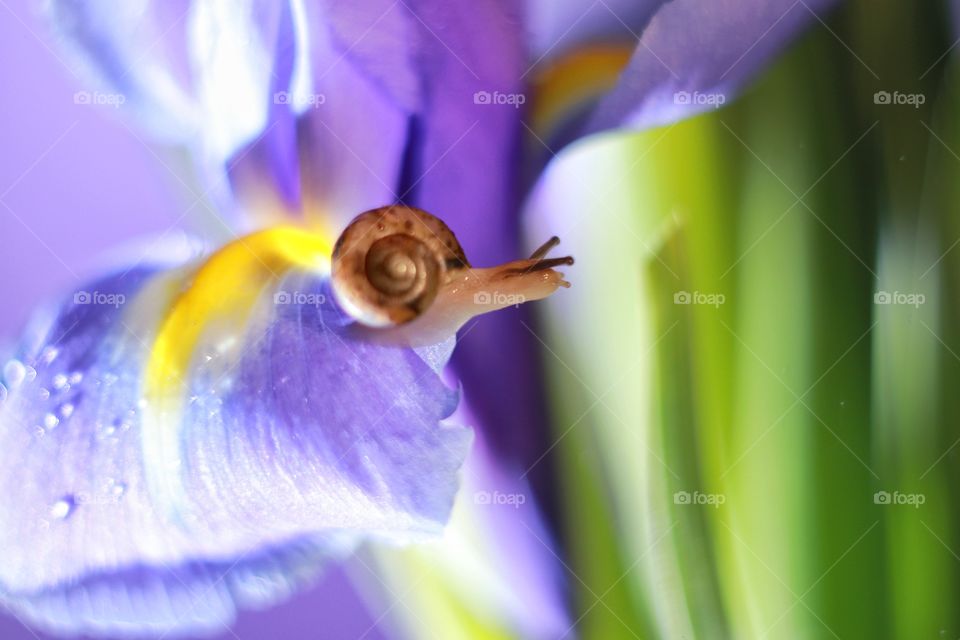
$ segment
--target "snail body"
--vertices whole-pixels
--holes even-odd
[[[358,322],[356,329],[373,339],[419,346],[439,342],[454,334],[471,316],[547,296],[561,286],[570,286],[553,267],[573,264],[573,258],[548,258],[544,257],[559,241],[553,237],[529,258],[490,268],[476,269],[471,266],[457,238],[442,220],[423,210],[404,205],[391,205],[362,213],[349,224],[333,248],[332,273],[333,289],[340,306]]]

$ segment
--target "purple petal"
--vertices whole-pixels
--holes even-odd
[[[32,626],[65,635],[82,631],[88,634],[118,636],[163,636],[187,634],[212,634],[226,631],[236,615],[237,608],[263,608],[290,595],[314,580],[321,564],[331,553],[319,546],[305,541],[260,554],[250,554],[238,562],[197,562],[167,567],[142,566],[84,576],[63,586],[41,590],[24,596],[4,595],[3,602],[15,610],[19,618]]]
[[[379,573],[387,579],[380,594],[386,605],[394,604],[396,593],[409,593],[408,606],[397,612],[405,623],[403,637],[499,637],[495,630],[510,629],[509,638],[561,638],[569,635],[574,625],[566,606],[567,585],[558,549],[537,505],[529,484],[505,465],[502,456],[491,453],[480,431],[478,437],[465,466],[462,495],[442,539],[397,553],[389,549],[378,551],[376,558],[386,570]],[[438,621],[429,609],[430,605],[462,610],[464,614],[438,627],[429,626]],[[455,415],[458,421],[471,425],[475,420],[466,398]]]
[[[53,1],[51,17],[63,41],[93,73],[99,88],[124,95],[123,114],[132,115],[161,141],[190,146],[204,180],[206,192],[235,229],[248,230],[266,221],[274,223],[280,213],[319,220],[330,228],[343,224],[360,212],[398,199],[411,119],[421,99],[409,32],[414,21],[401,3],[373,0],[359,4],[263,2],[229,5],[199,0],[170,6],[156,1],[118,10],[105,2]]]
[[[366,536],[401,542],[429,538],[440,532],[449,515],[471,436],[469,430],[439,423],[453,412],[458,399],[434,370],[446,352],[439,348],[427,362],[413,351],[350,341],[342,331],[347,320],[332,303],[327,279],[295,272],[267,288],[246,318],[239,335],[215,324],[204,334],[184,379],[180,420],[160,425],[176,442],[180,465],[171,472],[166,452],[156,448],[147,427],[155,407],[145,402],[143,378],[161,314],[193,276],[193,269],[143,268],[90,283],[87,296],[71,297],[29,331],[17,358],[4,368],[7,398],[0,407],[0,449],[11,463],[0,469],[0,544],[8,558],[0,567],[0,584],[6,601],[45,626],[126,634],[146,631],[211,629],[231,619],[237,606],[262,606],[285,596],[311,577],[322,559],[341,555]],[[172,504],[150,480],[159,471],[172,474],[168,485],[180,489]],[[200,593],[206,599],[201,611],[191,610]],[[278,290],[296,294],[275,299]]]
[[[224,4],[210,0],[142,1],[117,5],[106,0],[52,0],[48,12],[55,36],[91,78],[94,89],[122,95],[121,113],[132,116],[151,135],[162,142],[192,145],[202,161],[225,160],[265,130],[273,82],[290,74],[289,52],[294,49],[292,20],[288,3],[261,0]],[[95,93],[87,92],[87,101],[95,103]]]
[[[284,54],[291,59],[289,65],[281,65],[269,99],[273,102],[263,135],[241,150],[227,163],[232,185],[251,209],[271,209],[262,197],[276,188],[284,207],[292,215],[307,217],[336,230],[360,212],[398,200],[411,117],[420,98],[410,42],[410,18],[401,4],[379,0],[359,4],[333,3],[311,4],[289,18]]]
[[[412,11],[425,101],[415,123],[404,199],[443,217],[458,236],[472,263],[485,266],[518,258],[523,252],[518,222],[522,175],[520,160],[521,119],[526,105],[489,104],[476,100],[477,93],[529,97],[522,76],[527,67],[523,22],[515,6],[490,0],[467,3],[421,0],[406,3]],[[542,453],[545,428],[536,351],[523,321],[530,325],[530,311],[522,308],[481,317],[462,331],[453,365],[471,397],[494,449],[505,458],[530,462]]]
[[[49,3],[49,16],[57,38],[92,79],[77,95],[94,104],[99,93],[123,100],[116,112],[138,124],[150,138],[161,143],[190,147],[204,188],[191,194],[199,201],[209,199],[237,230],[250,230],[252,223],[267,217],[259,208],[283,211],[283,205],[297,199],[289,181],[291,149],[271,126],[273,88],[280,77],[290,77],[289,53],[293,29],[288,5],[262,0],[227,5],[205,0],[186,0],[125,3],[119,7],[109,1],[55,0]],[[256,142],[263,142],[273,166],[260,162],[259,186],[270,180],[270,186],[239,200],[227,173],[243,157],[237,155]],[[184,176],[183,183],[193,184],[193,176]]]
[[[482,550],[483,561],[503,580],[503,600],[499,603],[507,612],[514,626],[522,630],[522,637],[541,638],[560,638],[573,627],[564,599],[568,588],[560,560],[560,551],[545,523],[532,487],[512,470],[507,470],[485,445],[479,442],[466,467],[465,494],[461,508],[472,517],[461,517],[481,531],[472,539]],[[457,525],[456,516],[451,528]]]
[[[636,39],[656,10],[664,4],[665,0],[571,0],[564,2],[553,0],[527,0],[527,20],[530,32],[530,51],[532,59],[538,63],[544,63],[582,47],[602,42],[636,45]]]
[[[590,118],[585,129],[587,133],[624,125],[641,128],[664,125],[719,106],[733,99],[736,92],[769,62],[801,29],[818,20],[818,14],[825,12],[835,4],[835,0],[714,0],[674,0],[663,5],[650,21],[617,87],[601,101]]]
[[[521,161],[522,118],[532,96],[527,90],[529,62],[522,6],[487,0],[470,3],[422,0],[400,3],[384,0],[350,3],[331,1],[304,5],[279,3],[250,36],[251,49],[238,58],[249,62],[231,65],[229,73],[217,66],[217,42],[229,43],[250,28],[257,14],[239,11],[215,21],[208,2],[195,2],[188,19],[207,28],[193,28],[182,46],[193,63],[184,82],[211,128],[198,130],[200,164],[213,197],[224,212],[238,211],[232,223],[245,229],[282,211],[318,222],[334,233],[359,211],[400,199],[437,213],[451,224],[475,265],[486,265],[518,258],[524,253],[517,221],[524,180]],[[531,326],[527,310],[482,318],[466,335],[455,361],[467,389],[476,395],[484,421],[499,432],[495,449],[530,461],[540,454],[544,411],[536,386],[535,350],[523,322]],[[111,55],[114,40],[125,41],[122,25],[112,21],[93,38],[78,35],[87,55],[96,61]],[[232,111],[240,104],[264,119],[255,136]],[[476,95],[505,95],[526,104],[484,104]],[[135,75],[138,69],[127,61],[123,71]],[[259,86],[263,94],[243,100]],[[220,34],[211,45],[209,32]]]

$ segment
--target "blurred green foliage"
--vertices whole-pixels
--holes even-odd
[[[960,468],[960,400],[952,388],[960,376],[960,332],[957,321],[960,262],[960,85],[944,3],[862,0],[846,4],[824,24],[818,24],[733,105],[688,121],[636,135],[609,135],[560,158],[550,178],[564,194],[547,203],[577,222],[562,236],[577,259],[572,290],[549,303],[551,383],[564,504],[564,539],[570,559],[577,636],[585,638],[960,638],[960,526],[956,487]]]

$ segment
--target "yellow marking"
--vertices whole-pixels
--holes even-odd
[[[634,48],[630,45],[604,44],[585,47],[569,54],[556,61],[539,75],[534,84],[535,94],[531,116],[534,132],[544,137],[579,105],[610,90],[614,87],[622,71],[629,61]]]
[[[292,227],[275,227],[240,238],[226,245],[209,257],[195,272],[187,287],[176,296],[156,335],[145,371],[143,394],[146,405],[142,418],[144,450],[148,479],[168,508],[173,509],[180,495],[176,471],[180,464],[180,434],[185,384],[200,341],[206,332],[215,330],[217,335],[241,337],[245,323],[267,286],[277,281],[293,268],[329,274],[332,245],[327,236]]]

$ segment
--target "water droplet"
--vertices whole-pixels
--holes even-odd
[[[61,406],[59,410],[60,414],[63,419],[68,419],[73,413],[76,407],[71,403],[66,403]]]
[[[112,425],[117,429],[122,431],[126,431],[130,429],[131,424],[136,418],[136,413],[133,411],[129,411],[127,414],[128,417],[119,417],[113,420]]]
[[[79,384],[83,379],[83,372],[76,371],[70,375],[68,380],[71,385]]]
[[[38,425],[34,429],[34,434],[37,439],[41,439],[45,437],[47,431],[43,427]]]
[[[102,425],[100,429],[100,435],[104,438],[108,438],[117,432],[117,430],[124,431],[128,430],[131,427],[121,418],[114,418],[113,422],[107,425]]]
[[[54,389],[59,390],[63,390],[68,385],[68,381],[67,377],[63,374],[56,374],[52,379],[52,385]]]
[[[123,495],[127,489],[127,485],[122,482],[118,482],[120,483],[115,483],[113,487],[112,492],[114,496],[119,497]]]
[[[50,396],[50,392],[49,390],[45,388],[41,388],[38,394],[41,400],[48,400]]]
[[[47,413],[44,417],[43,423],[46,429],[51,430],[55,428],[59,423],[59,418],[51,413]]]
[[[3,371],[3,376],[10,388],[14,389],[21,385],[26,376],[26,370],[24,365],[18,360],[10,360],[5,364]]]
[[[31,382],[36,379],[37,375],[36,369],[28,365],[24,367],[25,373],[25,381]]]
[[[55,360],[59,354],[59,349],[53,346],[47,346],[42,352],[40,358],[44,363],[49,364]]]
[[[70,516],[76,506],[76,501],[72,495],[67,495],[55,502],[50,509],[50,516],[59,520],[63,520]]]

